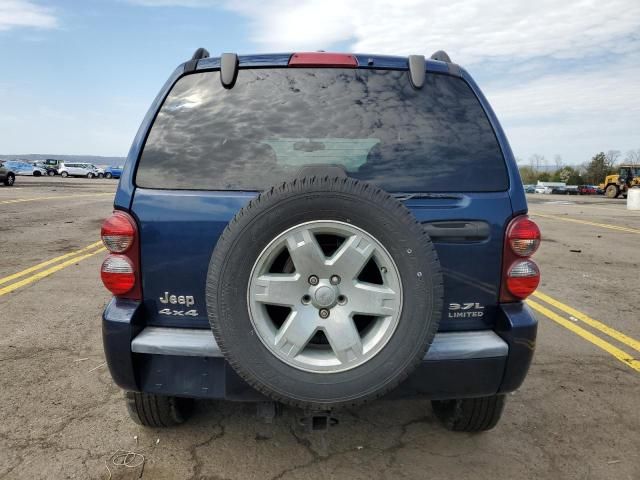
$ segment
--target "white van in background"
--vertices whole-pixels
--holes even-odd
[[[85,163],[64,163],[59,170],[59,174],[63,177],[70,177],[68,176],[80,177],[93,178],[98,177],[99,172],[93,165]]]

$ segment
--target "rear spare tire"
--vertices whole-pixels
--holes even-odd
[[[211,258],[206,287],[208,315],[215,338],[230,365],[250,384],[273,399],[304,408],[321,409],[358,404],[378,397],[394,388],[421,362],[435,335],[442,308],[442,275],[434,247],[425,231],[403,204],[375,186],[352,179],[336,177],[307,177],[270,188],[238,212],[220,237]]]

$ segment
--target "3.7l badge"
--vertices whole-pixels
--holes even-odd
[[[470,303],[450,303],[448,309],[449,310],[448,315],[449,318],[471,318],[476,317],[478,318],[484,316],[484,306],[477,302]]]

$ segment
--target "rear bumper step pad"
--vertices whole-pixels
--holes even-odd
[[[211,330],[197,329],[154,327],[146,327],[131,341],[131,351],[137,353],[182,356],[211,357],[223,357]],[[436,334],[432,344],[424,358],[425,361],[449,360],[460,360],[480,358],[505,357],[508,353],[508,344],[494,332],[490,331],[444,332]]]

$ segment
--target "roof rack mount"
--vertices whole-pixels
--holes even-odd
[[[443,50],[439,50],[432,54],[430,58],[433,60],[440,61],[448,63],[452,63],[450,58],[448,54]]]
[[[205,48],[200,47],[195,51],[190,60],[185,63],[184,72],[187,73],[194,71],[196,69],[198,61],[202,59],[209,58],[210,54]]]

